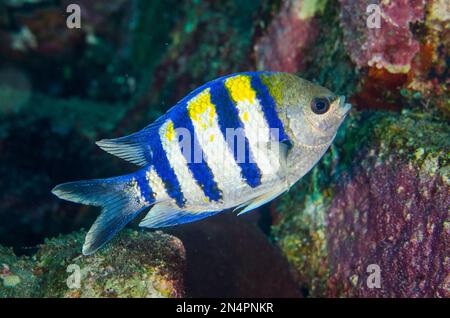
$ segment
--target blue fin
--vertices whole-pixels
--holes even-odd
[[[114,178],[79,181],[60,184],[53,189],[52,193],[62,199],[74,202],[103,207],[100,215],[90,229],[86,236],[85,242],[82,249],[84,255],[91,255],[105,244],[119,231],[137,215],[149,206],[138,200],[132,190],[132,176],[124,176]]]
[[[153,123],[139,131],[130,135],[114,139],[105,139],[95,142],[99,147],[109,153],[140,166],[144,166],[150,163],[151,155],[150,139],[154,138],[154,135],[157,134],[162,122],[164,121],[166,116],[162,116]]]
[[[107,152],[125,160],[140,166],[146,166],[147,162],[145,151],[145,147],[143,147],[141,143],[135,140],[133,135],[129,136],[115,139],[105,139],[95,142],[99,147]]]
[[[158,203],[151,209],[144,219],[140,222],[139,226],[149,228],[155,228],[166,227],[196,221],[210,216],[222,212],[220,211],[208,212],[192,211],[188,211],[181,209],[174,205],[170,203]]]

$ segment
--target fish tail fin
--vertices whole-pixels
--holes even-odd
[[[142,211],[155,202],[149,202],[143,199],[135,180],[132,175],[128,175],[113,178],[88,180],[64,183],[56,186],[52,191],[53,194],[62,199],[78,203],[102,207],[101,213],[92,226],[86,236],[82,251],[84,255],[89,255],[95,252],[109,241],[113,236]]]

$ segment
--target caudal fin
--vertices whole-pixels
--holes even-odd
[[[102,210],[100,215],[90,229],[86,237],[82,252],[85,255],[89,255],[95,252],[110,240],[113,236],[142,211],[149,206],[149,203],[141,199],[136,192],[136,188],[132,182],[135,182],[131,176],[123,176],[114,178],[89,180],[65,183],[56,186],[51,192],[62,199],[78,203],[96,206],[101,206]]]

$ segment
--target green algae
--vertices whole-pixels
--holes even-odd
[[[278,205],[277,209],[281,216],[281,221],[277,222],[272,228],[272,234],[274,239],[284,252],[288,260],[293,267],[300,286],[307,286],[309,296],[319,296],[323,294],[328,274],[327,253],[325,234],[325,220],[326,210],[331,200],[331,188],[324,189],[322,185],[327,183],[327,176],[321,172],[320,168],[316,168],[306,176],[285,195],[282,198]],[[319,166],[328,166],[332,156],[327,156]]]
[[[312,0],[310,1],[306,1],[302,2],[301,7],[299,14],[300,19],[305,19],[313,17],[324,12],[326,6],[327,0]]]
[[[11,297],[32,297],[38,287],[38,281],[33,272],[33,268],[31,264],[31,259],[28,257],[17,257],[14,253],[12,249],[0,246],[0,298]]]
[[[4,265],[3,273],[0,277],[3,281],[3,286],[0,286],[0,297],[177,297],[183,296],[184,250],[182,243],[175,237],[158,232],[146,233],[129,230],[124,230],[113,241],[100,251],[90,256],[82,256],[80,253],[85,234],[84,232],[74,233],[47,240],[33,257],[16,257],[11,249],[0,247],[0,264]]]

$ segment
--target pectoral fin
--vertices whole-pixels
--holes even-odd
[[[276,152],[279,157],[280,170],[278,174],[279,181],[278,186],[268,189],[268,191],[240,205],[234,209],[234,211],[242,209],[238,214],[238,216],[244,214],[253,210],[274,199],[289,189],[287,181],[288,170],[287,163],[288,153],[291,147],[290,143],[286,143],[282,142],[278,143],[272,142],[270,143],[266,143],[264,146],[267,150]]]
[[[234,209],[235,211],[244,208],[244,209],[239,212],[238,215],[239,216],[246,213],[251,211],[274,199],[283,193],[287,190],[283,183],[283,187],[272,188],[267,192],[243,204],[239,206]]]

